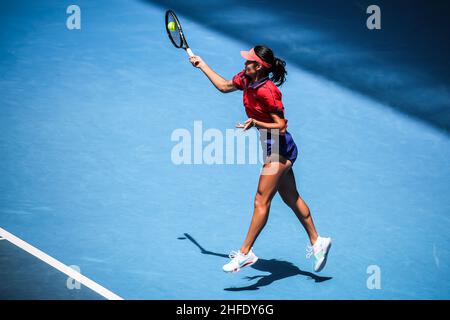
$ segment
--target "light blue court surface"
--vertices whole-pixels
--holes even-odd
[[[248,18],[251,27],[268,18],[274,27],[259,40],[276,41],[276,54],[287,59],[288,82],[281,88],[290,130],[301,151],[294,167],[299,190],[311,210],[320,234],[333,237],[334,242],[326,269],[318,275],[311,274],[311,262],[305,259],[306,234],[294,215],[276,195],[272,205],[269,221],[254,248],[261,261],[233,276],[220,271],[230,250],[239,248],[250,222],[260,165],[175,165],[171,160],[173,130],[184,128],[193,133],[194,121],[202,121],[203,127],[224,131],[245,120],[241,92],[225,95],[216,91],[204,76],[190,65],[184,52],[173,48],[164,30],[164,11],[170,7],[177,10],[179,3],[119,0],[109,1],[5,1],[0,6],[0,226],[64,264],[79,266],[82,274],[125,299],[450,299],[450,188],[450,136],[445,128],[448,123],[421,116],[418,112],[404,112],[410,100],[426,109],[426,100],[449,108],[447,83],[435,84],[411,72],[399,66],[383,80],[384,69],[377,69],[374,78],[357,77],[347,82],[318,71],[282,47],[280,41],[291,42],[289,34],[279,33],[290,21],[255,10],[249,19],[243,6],[229,5],[223,12],[223,24],[233,26]],[[82,285],[81,292],[67,291],[65,276],[5,240],[0,241],[0,298],[43,298],[96,299],[103,298]],[[215,27],[206,13],[204,17],[189,15],[180,7],[180,18],[192,49],[227,79],[244,67],[239,51],[248,49],[257,43]],[[334,64],[333,75],[339,74],[339,59],[354,62],[352,75],[364,74],[366,58],[376,60],[377,52],[359,51],[327,36],[326,30],[306,24],[296,36],[303,51],[320,62],[325,50],[337,52],[322,63]],[[385,82],[408,83],[408,100],[384,90],[385,99],[352,83],[381,85]],[[81,9],[81,30],[66,29],[66,7],[75,2]],[[381,289],[369,290],[367,284],[369,266],[378,266],[381,273]],[[401,58],[403,46],[385,49]],[[317,15],[317,25],[328,20]]]

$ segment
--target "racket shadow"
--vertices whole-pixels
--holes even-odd
[[[260,275],[244,278],[250,281],[258,279],[255,283],[247,286],[239,287],[226,288],[223,290],[230,291],[258,290],[261,288],[269,285],[279,280],[295,276],[304,276],[318,283],[333,279],[330,277],[322,277],[310,272],[304,271],[299,268],[290,262],[276,259],[265,259],[259,258],[258,262],[252,265],[251,268],[264,272],[268,272],[268,275]],[[207,250],[203,247],[190,235],[188,233],[184,233],[184,237],[180,237],[177,239],[183,240],[187,239],[200,249],[200,252],[203,254],[216,256],[229,259],[228,255]]]

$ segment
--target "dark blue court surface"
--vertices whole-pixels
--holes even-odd
[[[370,31],[365,27],[367,1],[347,1],[338,5],[329,1],[282,1],[278,8],[266,1],[231,2],[114,0],[110,1],[6,1],[1,2],[0,20],[0,227],[67,265],[79,265],[82,274],[126,299],[450,299],[450,212],[449,57],[447,6],[437,0],[435,7],[424,1],[378,2],[382,10],[382,30]],[[224,95],[217,92],[199,70],[192,68],[184,51],[174,49],[165,32],[164,13],[169,7],[178,12],[192,50],[228,80],[244,67],[239,53],[263,41],[287,62],[288,80],[281,89],[290,131],[299,146],[299,157],[294,166],[299,191],[309,206],[320,234],[334,238],[327,267],[319,274],[312,274],[311,262],[305,259],[306,234],[290,209],[276,196],[272,205],[269,221],[254,247],[260,262],[234,275],[222,273],[229,251],[239,249],[251,218],[260,164],[177,165],[172,162],[172,133],[179,128],[194,132],[194,121],[202,121],[203,131],[212,128],[223,131],[246,119],[240,92]],[[4,240],[0,242],[0,291],[3,299],[30,298],[94,299],[103,297],[88,289],[70,290],[65,287],[66,276]],[[81,9],[81,30],[70,30],[66,28],[67,6],[77,4]],[[379,270],[380,289],[369,289],[370,270]]]
[[[4,300],[21,299],[62,299],[66,300],[73,299],[102,299],[102,297],[91,290],[77,283],[62,273],[19,248],[5,240],[0,242],[0,276],[2,284],[0,294],[0,299]]]

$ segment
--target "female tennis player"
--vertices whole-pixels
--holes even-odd
[[[224,93],[228,93],[237,90],[243,90],[243,101],[248,119],[242,124],[236,126],[245,130],[255,127],[260,131],[261,142],[264,154],[264,161],[254,201],[254,210],[252,220],[246,238],[239,251],[232,251],[230,255],[231,261],[222,267],[225,272],[236,272],[255,263],[258,259],[252,248],[258,236],[267,222],[272,198],[278,192],[284,201],[294,212],[308,234],[311,245],[307,247],[307,258],[314,256],[314,271],[319,272],[324,268],[331,245],[331,238],[320,237],[314,225],[309,208],[298,193],[292,167],[297,157],[297,147],[291,135],[287,130],[287,120],[284,116],[284,107],[282,101],[282,95],[277,87],[285,82],[287,74],[284,61],[276,57],[271,49],[265,46],[259,45],[248,51],[241,51],[242,57],[246,60],[245,69],[237,74],[230,80],[226,80],[214,71],[198,56],[193,56],[189,58],[193,66],[200,69],[218,90]]]

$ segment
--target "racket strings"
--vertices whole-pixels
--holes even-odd
[[[170,15],[169,16],[168,22],[171,23],[172,21],[175,25],[175,30],[169,30],[169,34],[173,42],[179,47],[181,47],[183,43],[180,32],[179,27],[177,21],[172,17],[174,16]]]

